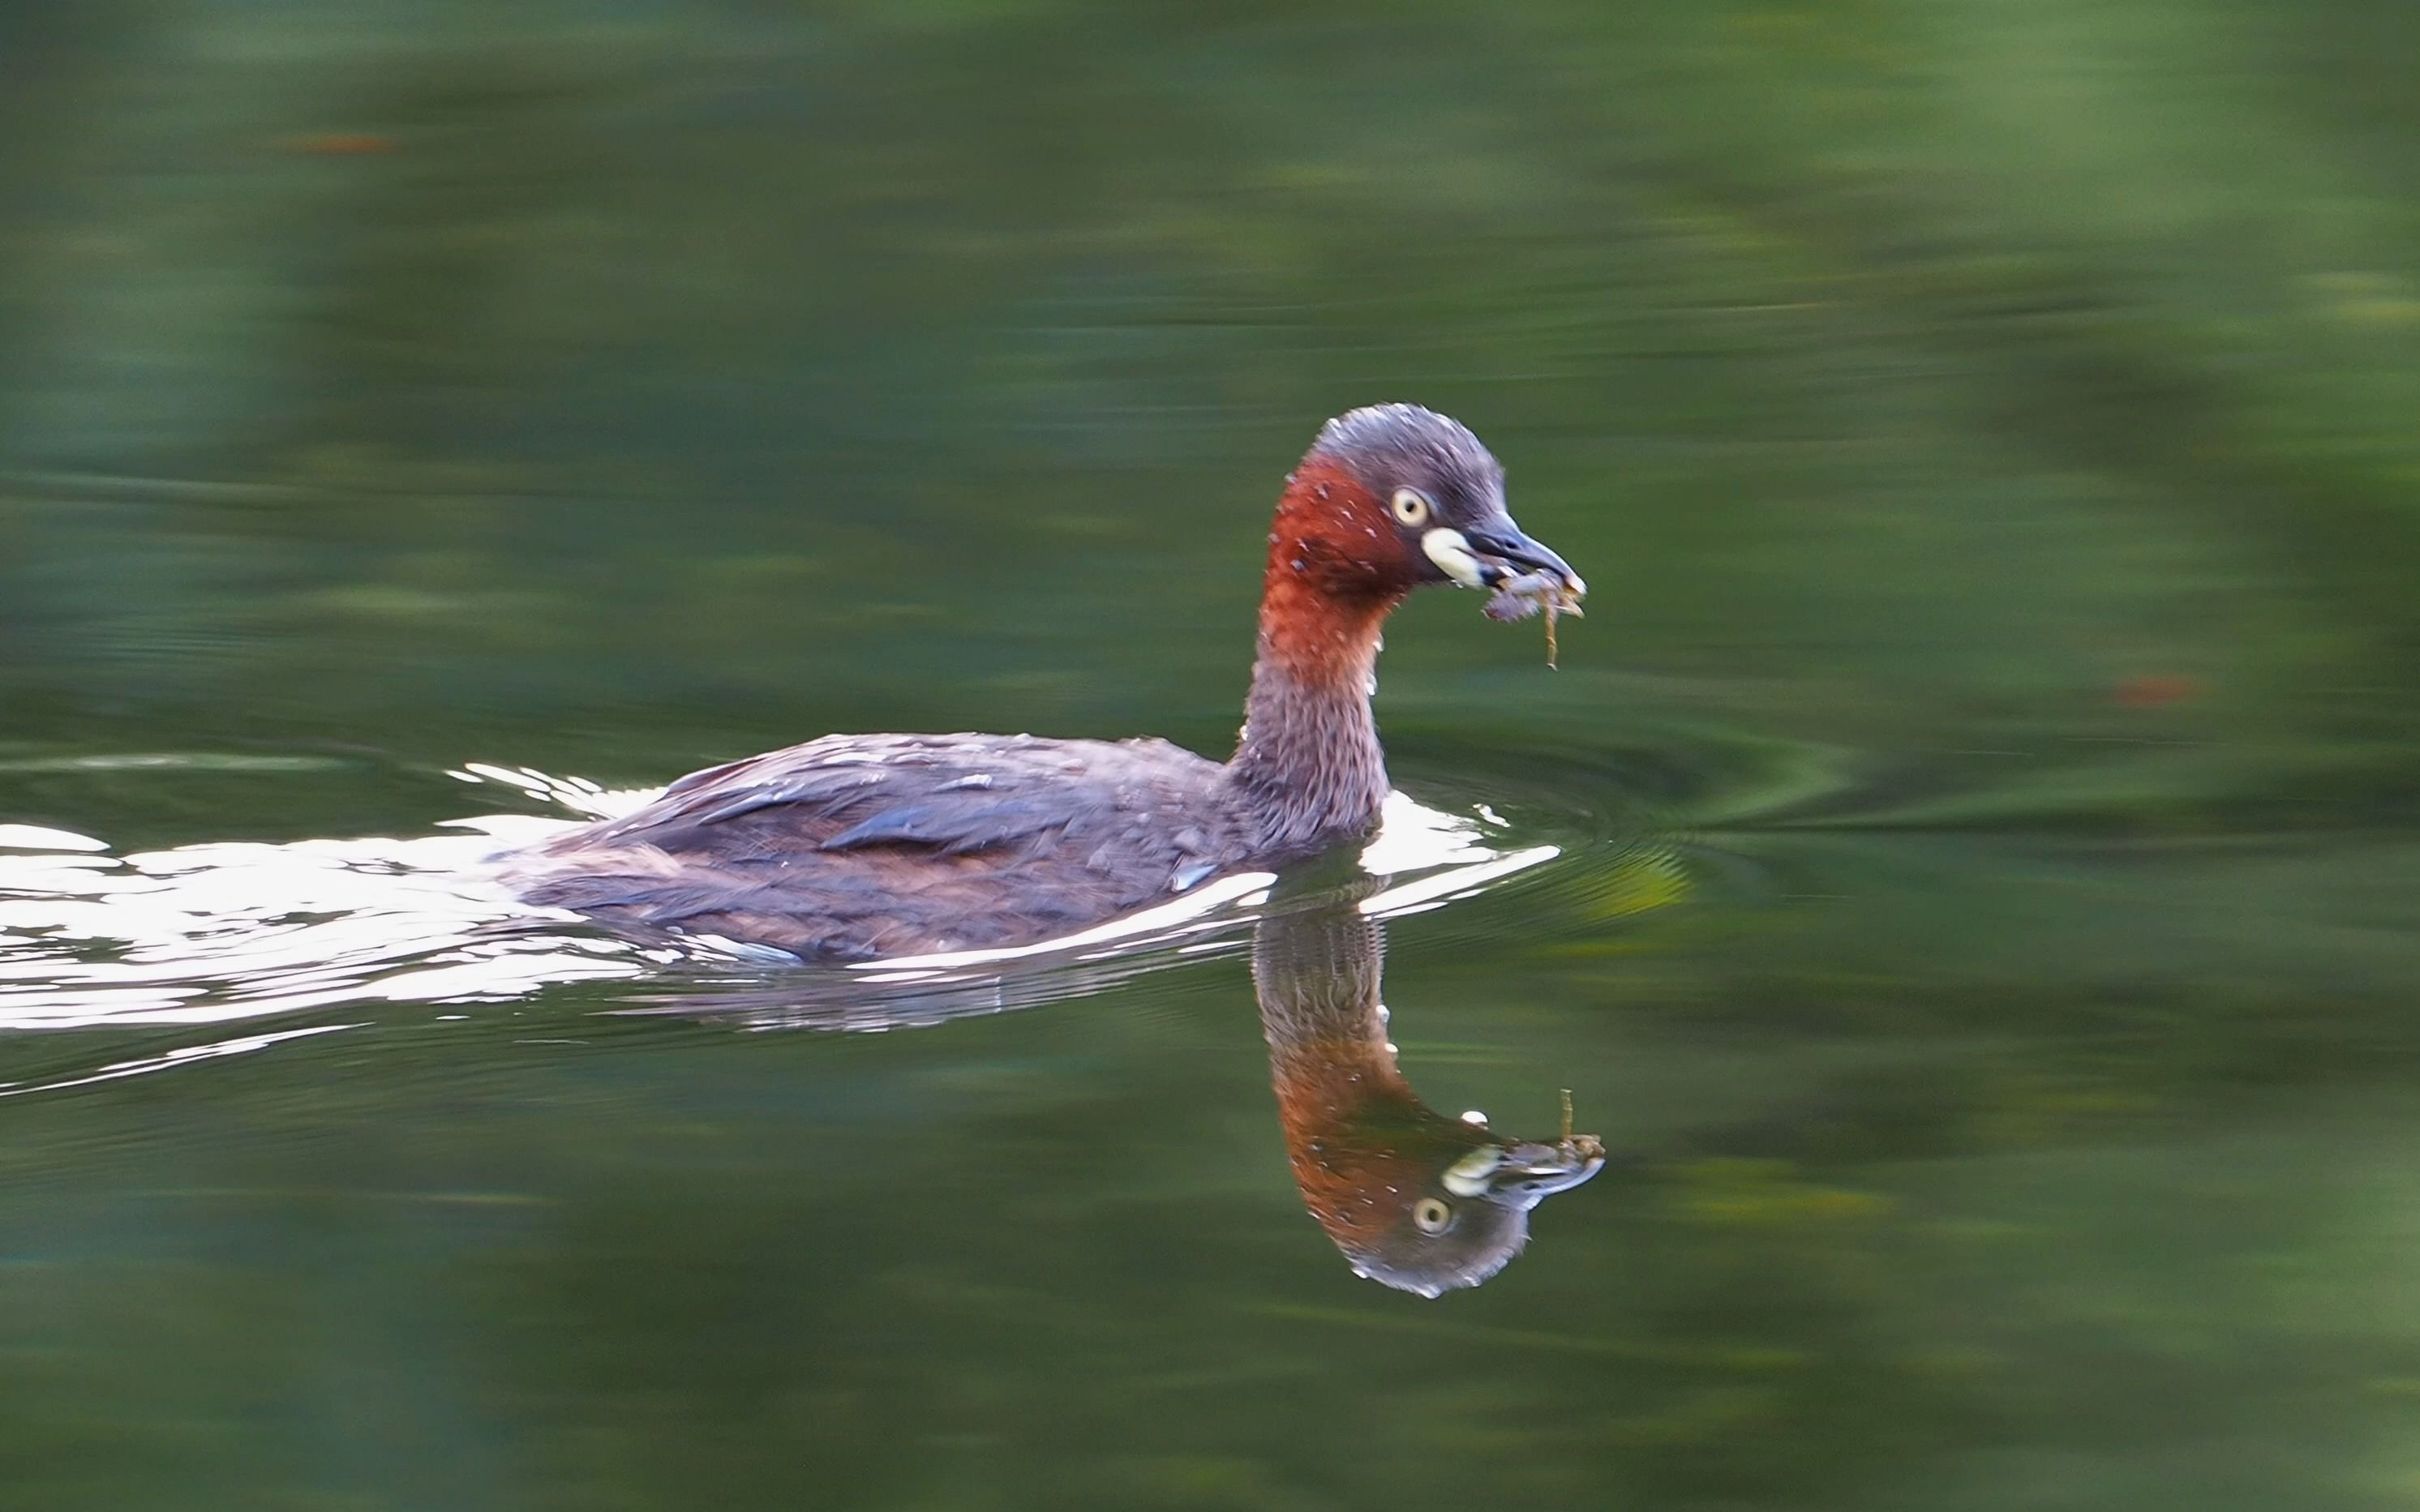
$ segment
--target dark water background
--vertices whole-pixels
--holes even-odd
[[[21,853],[1,878],[0,1491],[8,1507],[2402,1507],[2420,1490],[2420,1026],[2412,1019],[2420,821],[2420,9],[2384,0],[2103,0],[1343,7],[23,0],[0,10],[0,821],[92,836],[106,853]],[[1532,1250],[1485,1288],[1427,1303],[1354,1278],[1302,1211],[1285,1169],[1249,977],[1235,949],[1160,953],[1095,991],[905,1033],[764,1032],[631,1009],[675,990],[573,931],[520,979],[490,956],[421,954],[423,916],[343,891],[456,817],[549,809],[466,762],[632,786],[827,730],[966,728],[1233,740],[1268,501],[1323,416],[1401,396],[1459,414],[1507,461],[1514,513],[1590,576],[1590,609],[1547,673],[1536,637],[1431,594],[1392,628],[1379,713],[1403,790],[1554,860],[1392,925],[1387,987],[1406,1074],[1434,1104],[1549,1131],[1559,1087],[1628,1163],[1540,1210]],[[181,883],[76,911],[147,855]]]

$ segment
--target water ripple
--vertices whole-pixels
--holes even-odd
[[[0,825],[0,1030],[52,1031],[218,1026],[388,1004],[494,1004],[520,1001],[557,983],[608,983],[607,1011],[729,1018],[750,1026],[883,1030],[1064,998],[1197,958],[1240,951],[1277,879],[1264,872],[1221,877],[1168,904],[1092,931],[1018,949],[892,960],[851,969],[771,967],[734,943],[700,937],[685,950],[622,940],[566,914],[523,905],[493,880],[485,858],[579,819],[626,810],[654,795],[517,767],[468,762],[445,775],[548,813],[491,813],[442,823],[436,834],[269,842],[228,841],[119,854],[103,838],[30,825]],[[1449,791],[1443,808],[1395,795],[1352,883],[1365,911],[1382,918],[1428,912],[1604,847],[1613,818],[1603,812],[1542,813],[1514,802],[1511,820],[1482,800]],[[39,1086],[83,1085],[276,1044],[299,1031],[226,1038],[58,1075]]]

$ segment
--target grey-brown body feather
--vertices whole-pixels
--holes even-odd
[[[1065,932],[1173,897],[1252,848],[1221,766],[1159,739],[1111,742],[959,734],[832,736],[688,775],[637,811],[569,831],[504,859],[504,875],[526,899],[647,931],[726,936],[826,961],[1015,945]]]

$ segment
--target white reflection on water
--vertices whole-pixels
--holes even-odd
[[[208,843],[127,855],[0,854],[0,1028],[219,1023],[361,1001],[494,1002],[553,980],[637,975],[648,963],[636,949],[610,939],[531,926],[550,917],[523,906],[481,874],[480,860],[492,851],[568,821],[496,815],[430,837]]]
[[[276,1043],[362,1026],[354,1024],[339,1024],[247,1035],[172,1049],[163,1054],[103,1065],[89,1073],[27,1086],[15,1083],[0,1083],[0,1096],[13,1097],[29,1092],[58,1090],[90,1085],[254,1051]]]
[[[617,939],[559,911],[534,909],[513,899],[483,864],[491,854],[585,818],[626,811],[654,796],[653,791],[609,792],[591,782],[480,763],[449,773],[468,784],[510,786],[578,817],[497,814],[448,822],[437,835],[271,842],[225,841],[116,856],[103,839],[24,825],[0,825],[0,1030],[216,1025],[354,1004],[510,1002],[553,982],[648,978],[674,964],[711,964],[756,1008],[774,1002],[807,1011],[775,1016],[839,1027],[887,1027],[967,1011],[958,1001],[941,1012],[933,989],[993,983],[1039,964],[1079,968],[1012,992],[985,987],[993,1009],[1085,990],[1149,961],[1234,947],[1275,878],[1262,872],[1214,879],[1164,905],[1073,935],[1020,949],[897,959],[842,973],[774,969],[739,983],[729,973],[764,965],[766,953],[703,937],[688,952]],[[1380,915],[1426,909],[1557,855],[1550,845],[1509,852],[1492,843],[1477,820],[1424,809],[1398,793],[1361,860],[1364,871],[1388,881],[1361,906]],[[97,1069],[79,1083],[255,1049],[288,1036],[255,1034]]]
[[[1233,873],[1203,885],[1170,902],[1073,934],[1027,946],[900,957],[851,967],[870,981],[892,982],[967,980],[1011,963],[1047,958],[1100,961],[1130,954],[1138,946],[1178,944],[1213,931],[1233,934],[1231,926],[1267,903],[1277,877],[1268,872]],[[1357,906],[1376,918],[1420,912],[1474,891],[1491,881],[1540,864],[1560,854],[1558,847],[1544,844],[1509,853],[1488,844],[1476,820],[1426,808],[1397,791],[1386,800],[1379,832],[1366,844],[1359,859],[1362,872],[1389,881]]]

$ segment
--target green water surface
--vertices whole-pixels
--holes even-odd
[[[1389,925],[1386,987],[1404,1073],[1432,1105],[1551,1133],[1562,1087],[1615,1165],[1537,1211],[1531,1248],[1485,1288],[1429,1302],[1357,1279],[1301,1209],[1275,1117],[1251,982],[1236,937],[884,1034],[768,1029],[593,941],[616,974],[402,994],[415,935],[339,970],[304,927],[379,935],[355,903],[212,912],[230,853],[202,852],[175,918],[78,913],[72,866],[0,879],[0,1507],[78,1508],[2381,1508],[2420,1498],[2420,9],[2390,0],[1815,0],[1305,7],[737,0],[36,0],[0,9],[0,821],[91,837],[96,864],[205,845],[409,838],[542,798],[447,775],[475,762],[630,787],[830,730],[984,730],[1233,741],[1269,501],[1324,416],[1403,397],[1460,415],[1507,463],[1513,513],[1591,582],[1550,673],[1535,628],[1485,624],[1472,595],[1427,594],[1391,626],[1378,712],[1401,789],[1549,861]]]

